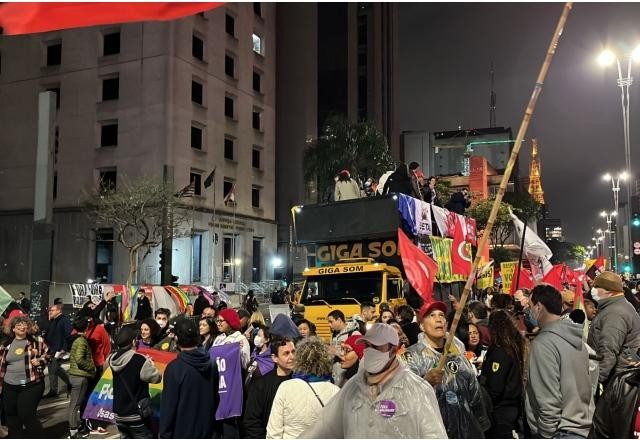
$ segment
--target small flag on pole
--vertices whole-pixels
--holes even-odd
[[[195,194],[195,181],[192,181],[191,183],[177,192],[175,193],[175,197],[181,198],[186,197],[193,197]]]
[[[204,187],[207,188],[211,186],[214,182],[214,180],[216,168],[215,167],[205,180],[204,183]]]
[[[235,184],[233,184],[230,190],[224,198],[224,203],[227,207],[230,204],[235,204]]]

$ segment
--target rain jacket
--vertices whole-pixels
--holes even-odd
[[[526,389],[525,405],[527,420],[532,431],[542,437],[549,438],[559,431],[574,433],[585,437],[588,435],[595,407],[593,399],[589,367],[588,350],[582,339],[582,324],[576,324],[569,320],[560,319],[544,326],[532,342],[529,358],[528,379]]]
[[[476,377],[476,370],[463,354],[465,350],[461,341],[454,337],[455,346],[451,347],[444,370],[443,382],[435,388],[440,411],[449,438],[484,438],[484,433],[491,425],[483,401],[481,389]],[[423,378],[427,372],[437,366],[441,353],[431,347],[425,339],[424,333],[420,333],[418,342],[407,349],[406,355],[408,366],[412,372]]]
[[[372,401],[369,395],[369,387],[366,381],[364,369],[360,370],[325,406],[315,424],[300,435],[299,438],[446,438],[447,433],[442,422],[435,393],[430,384],[414,374],[405,367],[400,366],[398,371],[383,385],[379,395]]]
[[[640,346],[640,317],[634,308],[623,295],[601,299],[598,303],[598,313],[592,322],[589,330],[588,343],[598,354],[604,356],[604,360],[600,361],[599,378],[600,383],[606,383],[611,376],[624,370],[633,363],[628,359],[636,354]]]

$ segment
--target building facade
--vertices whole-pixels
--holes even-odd
[[[128,269],[127,252],[115,240],[111,229],[95,229],[83,211],[83,202],[101,181],[116,186],[141,176],[161,178],[179,190],[194,181],[196,194],[188,204],[192,212],[192,235],[172,241],[172,274],[179,276],[179,283],[250,282],[274,277],[268,262],[276,250],[275,173],[275,86],[276,80],[275,5],[264,3],[230,3],[213,10],[169,22],[146,22],[84,28],[24,36],[0,37],[1,68],[0,75],[0,256],[0,284],[24,284],[29,282],[37,133],[38,93],[48,90],[58,93],[55,129],[54,176],[52,181],[54,234],[52,279],[57,282],[84,282],[91,278],[116,283],[125,282]],[[160,283],[158,260],[160,249],[156,248],[141,261],[136,283]],[[205,189],[204,180],[215,169],[213,184]],[[236,202],[227,206],[222,200],[232,191]]]

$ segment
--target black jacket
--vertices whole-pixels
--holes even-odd
[[[412,345],[418,342],[418,336],[421,332],[420,328],[418,323],[406,320],[402,320],[400,323],[402,329],[409,341],[409,344]]]
[[[499,416],[500,408],[509,407],[513,407],[520,408],[522,403],[523,389],[522,375],[520,367],[516,360],[511,357],[502,347],[491,345],[484,358],[481,375],[479,379],[480,384],[484,386],[490,397],[493,405],[494,415]]]
[[[153,313],[149,299],[145,296],[138,300],[136,313],[135,320],[139,320],[138,321],[153,317]]]
[[[445,208],[460,215],[464,215],[465,209],[469,207],[471,203],[469,199],[466,199],[461,191],[453,193],[449,201],[445,206]]]
[[[291,375],[285,376],[278,376],[276,367],[271,372],[260,378],[250,385],[248,393],[248,397],[243,420],[244,433],[246,438],[255,439],[261,439],[266,438],[266,429],[276,392],[281,383],[291,378]]]
[[[68,351],[66,344],[67,340],[71,334],[72,326],[68,316],[62,314],[49,322],[48,328],[45,336],[45,340],[52,354],[62,350]]]
[[[202,315],[203,310],[207,307],[210,306],[209,302],[201,293],[196,299],[194,303],[194,307],[193,314],[194,316],[198,316]]]
[[[385,183],[383,190],[383,194],[392,193],[401,193],[410,196],[419,198],[419,196],[415,194],[412,187],[411,180],[410,176],[409,176],[405,165],[405,169],[397,169],[390,175]]]
[[[599,400],[592,421],[592,427],[589,433],[589,438],[634,438],[634,426],[636,413],[640,402],[640,368],[630,368],[613,376]]]
[[[160,416],[159,438],[212,438],[215,426],[215,414],[219,401],[218,387],[219,383],[219,376],[217,367],[206,352],[201,348],[180,352],[175,360],[168,364],[164,373],[163,387]]]

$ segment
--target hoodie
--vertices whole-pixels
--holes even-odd
[[[559,431],[577,434],[584,437],[588,435],[595,407],[593,399],[589,367],[588,350],[582,339],[582,325],[563,319],[544,325],[532,343],[529,358],[529,367],[525,403],[527,419],[532,431],[545,438],[550,438]]]
[[[273,321],[270,330],[270,334],[282,337],[289,337],[295,340],[301,337],[300,333],[297,327],[293,321],[290,317],[284,314],[278,314]]]
[[[132,422],[141,420],[136,403],[144,398],[150,398],[148,383],[159,383],[163,377],[150,358],[137,353],[132,349],[124,351],[118,351],[108,357],[107,364],[111,367],[113,374],[113,411],[116,415],[116,421]]]
[[[216,411],[219,401],[219,395],[218,391],[219,379],[218,369],[207,353],[201,347],[196,349],[180,352],[175,360],[168,364],[165,370],[160,416],[159,438],[213,438]]]

